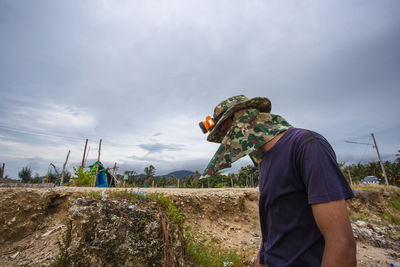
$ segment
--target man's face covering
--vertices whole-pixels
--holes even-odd
[[[258,149],[263,145],[274,138],[280,133],[292,127],[285,119],[278,115],[262,112],[253,108],[249,108],[235,112],[233,117],[232,126],[223,139],[220,146],[203,173],[202,178],[213,175],[221,169],[230,168],[232,163],[245,156],[249,155],[256,166],[260,164],[262,160],[262,153]]]

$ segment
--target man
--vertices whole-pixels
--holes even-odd
[[[262,235],[262,242],[256,266],[356,266],[356,247],[347,211],[345,200],[354,196],[337,164],[334,151],[326,140],[320,135],[311,131],[292,127],[285,119],[278,115],[270,114],[271,104],[267,98],[259,97],[248,100],[243,94],[223,101],[214,109],[214,119],[200,123],[204,132],[209,131],[208,141],[222,143],[208,165],[202,177],[215,174],[219,170],[230,167],[232,163],[248,154],[256,166],[260,167],[259,185],[260,191],[259,210]]]

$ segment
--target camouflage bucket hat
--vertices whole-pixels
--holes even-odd
[[[259,148],[263,145],[271,140],[279,134],[287,130],[292,127],[285,119],[278,115],[259,111],[259,110],[253,108],[249,108],[235,112],[233,116],[233,120],[231,128],[225,135],[218,149],[204,171],[203,175],[199,178],[205,178],[213,175],[221,169],[230,168],[232,163],[245,156],[249,155],[255,165],[258,166],[262,160],[262,154]]]
[[[226,119],[231,117],[236,112],[240,110],[250,108],[254,108],[262,112],[270,113],[271,109],[271,103],[269,99],[264,97],[258,97],[250,99],[243,95],[238,95],[229,98],[221,102],[215,107],[213,117],[216,124],[209,134],[207,140],[211,142],[221,143],[224,137],[223,133],[221,133],[220,128],[221,125]]]

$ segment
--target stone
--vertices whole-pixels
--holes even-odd
[[[20,252],[19,251],[14,254],[10,256],[11,259],[15,259],[18,255]]]
[[[360,227],[367,227],[368,223],[367,223],[363,221],[359,220],[355,222],[356,225]]]
[[[68,248],[68,266],[151,266],[154,264],[157,266],[163,266],[166,259],[164,256],[164,247],[166,246],[163,235],[163,228],[160,215],[158,209],[154,209],[153,205],[158,205],[150,200],[136,200],[135,205],[125,200],[114,199],[110,200],[105,198],[100,200],[78,201],[69,209],[70,231],[71,242]],[[175,266],[184,266],[183,257],[179,254],[185,250],[181,248],[183,243],[179,240],[179,236],[184,237],[183,233],[178,234],[181,228],[168,226],[169,231],[168,244],[171,248],[172,254],[172,260]]]

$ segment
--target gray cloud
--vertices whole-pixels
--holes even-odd
[[[68,148],[72,150],[72,162],[79,162],[84,139],[97,140],[103,138],[104,145],[103,162],[137,165],[133,158],[124,162],[130,155],[140,155],[141,149],[147,152],[162,169],[175,168],[204,168],[216,147],[207,143],[197,123],[210,113],[221,100],[236,94],[244,94],[249,97],[266,96],[272,100],[272,112],[282,115],[295,126],[314,130],[323,134],[332,144],[338,155],[338,160],[355,161],[363,152],[363,147],[347,145],[344,141],[353,138],[368,140],[370,132],[375,132],[381,153],[393,161],[395,152],[400,148],[398,107],[400,76],[400,30],[400,1],[331,1],[327,3],[306,1],[289,3],[280,1],[208,1],[126,2],[83,2],[77,5],[69,1],[21,1],[0,1],[0,160],[21,167],[29,162],[28,158],[41,157],[47,162],[55,159],[62,161]],[[168,163],[161,161],[166,151],[170,157]],[[16,177],[17,170],[9,172]]]
[[[134,160],[136,161],[149,162],[151,163],[156,162],[158,163],[165,162],[165,160],[154,157],[146,156],[141,157],[133,155],[126,158]]]
[[[154,143],[151,143],[147,144],[141,144],[138,146],[147,151],[148,151],[149,154],[156,153],[160,153],[164,151],[176,151],[183,150],[185,146],[184,145],[176,144],[168,144]]]

